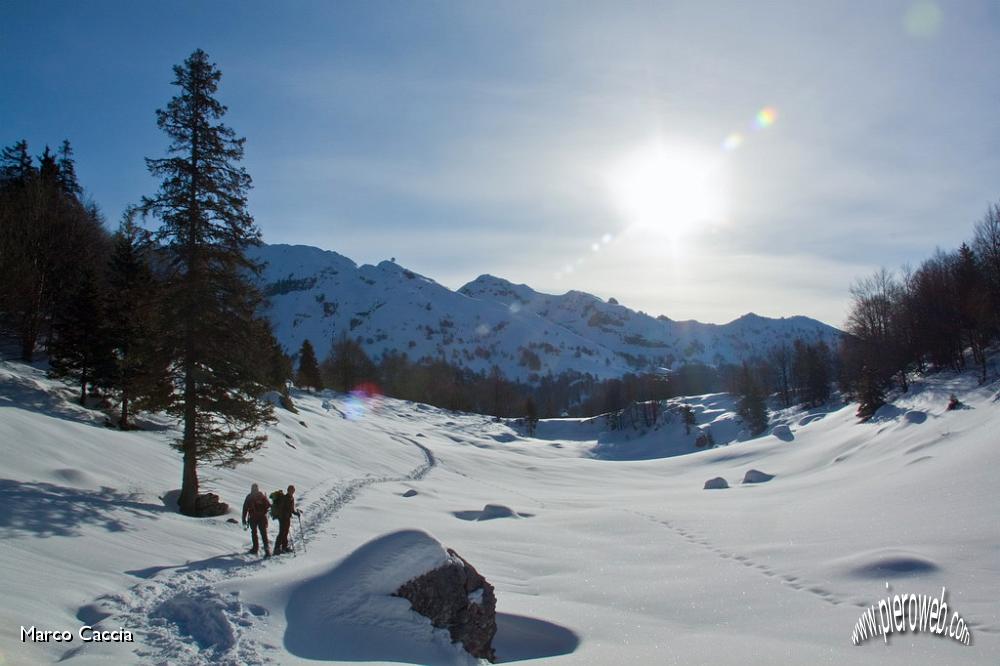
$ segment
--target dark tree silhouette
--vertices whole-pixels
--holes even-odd
[[[526,400],[524,408],[525,416],[525,422],[527,429],[527,434],[530,436],[534,434],[539,420],[537,407],[533,398],[529,396]]]
[[[680,411],[683,423],[685,427],[685,434],[690,434],[691,427],[696,425],[697,421],[692,407],[688,404],[685,404],[680,407]]]
[[[306,338],[303,342],[299,352],[299,369],[296,381],[300,386],[320,390],[324,388],[320,373],[319,365],[315,353],[314,349],[310,341]]]
[[[199,486],[197,470],[200,461],[230,466],[247,460],[267,439],[259,429],[273,418],[271,406],[257,399],[263,388],[250,350],[260,343],[260,323],[254,317],[261,298],[252,281],[261,268],[246,255],[249,247],[259,244],[259,232],[247,208],[246,194],[252,183],[245,169],[236,165],[244,155],[244,140],[219,121],[228,110],[215,98],[221,73],[200,48],[174,70],[174,83],[180,90],[157,115],[157,125],[171,138],[167,157],[145,161],[151,174],[162,179],[158,193],[143,199],[141,210],[162,220],[156,236],[165,246],[169,256],[163,312],[175,369],[174,383],[181,389],[173,395],[167,411],[183,420],[183,433],[176,446],[183,452],[182,490],[178,502],[182,513],[195,516]]]
[[[373,381],[377,374],[375,365],[368,356],[359,342],[343,335],[334,343],[329,357],[325,360],[321,369],[324,383],[335,390],[346,393],[355,389],[363,382]]]
[[[55,313],[49,347],[51,374],[57,377],[71,377],[77,380],[80,386],[80,404],[85,405],[89,386],[107,387],[112,383],[113,363],[100,283],[92,270],[86,269],[74,287],[61,302]]]
[[[754,375],[749,364],[745,362],[742,366],[739,381],[739,392],[740,396],[739,415],[750,431],[752,435],[759,435],[766,430],[768,423],[768,415],[764,392],[759,381]]]
[[[151,265],[153,249],[149,233],[135,223],[133,210],[127,210],[116,234],[107,273],[107,295],[106,299],[107,333],[113,354],[113,374],[111,386],[118,391],[121,405],[119,427],[124,430],[131,428],[130,419],[133,408],[155,410],[168,405],[171,392],[169,373],[170,359],[162,344],[163,328],[160,314],[161,286],[154,276]]]
[[[64,194],[71,197],[80,197],[82,194],[82,189],[77,179],[73,157],[74,152],[69,141],[64,139],[58,152],[59,158],[57,162],[58,172],[58,180],[60,187]]]
[[[0,158],[0,295],[0,316],[20,340],[22,360],[31,361],[39,341],[50,337],[53,312],[75,287],[84,270],[98,271],[106,256],[108,241],[97,207],[80,202],[78,185],[72,192],[65,190],[63,169],[75,174],[70,152],[58,160],[47,147],[39,159],[39,168],[34,166],[24,140],[4,149]]]

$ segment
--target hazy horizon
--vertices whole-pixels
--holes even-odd
[[[171,67],[202,47],[223,72],[219,96],[230,110],[224,121],[247,140],[245,166],[255,181],[249,204],[267,243],[307,244],[337,252],[363,265],[390,258],[453,289],[486,273],[547,293],[583,290],[650,314],[724,324],[750,311],[769,317],[806,315],[838,327],[844,324],[851,281],[878,268],[918,263],[938,248],[955,249],[1000,192],[995,82],[1000,74],[1000,6],[987,2],[948,3],[920,0],[877,3],[636,3],[580,6],[568,3],[302,3],[291,8],[259,3],[8,3],[0,10],[3,146],[26,138],[34,155],[68,137],[75,147],[80,181],[114,227],[124,207],[156,189],[142,158],[163,156],[167,142],[153,116],[174,95]]]

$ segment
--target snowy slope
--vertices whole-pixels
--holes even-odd
[[[166,423],[141,432],[121,433],[102,427],[103,416],[66,402],[70,394],[33,367],[0,362],[0,435],[5,461],[0,488],[0,569],[4,574],[0,616],[0,663],[313,663],[317,660],[473,664],[402,600],[384,594],[406,573],[440,560],[442,545],[455,549],[496,586],[500,629],[495,646],[502,660],[538,658],[544,663],[893,664],[995,664],[1000,653],[1000,541],[997,430],[1000,426],[999,384],[981,388],[963,376],[925,379],[866,424],[857,424],[850,406],[828,412],[782,413],[772,435],[684,455],[694,444],[677,421],[609,433],[599,419],[542,421],[536,437],[526,437],[516,425],[394,400],[359,404],[341,396],[294,395],[301,414],[280,411],[268,444],[253,462],[236,470],[204,470],[203,484],[237,505],[253,480],[270,489],[296,483],[309,541],[297,554],[263,562],[246,555],[247,533],[222,519],[188,520],[167,509],[161,499],[179,484],[180,458],[166,444],[177,432]],[[948,601],[972,626],[971,647],[918,632],[852,646],[850,633],[863,608],[883,597],[887,580],[897,593],[948,593]],[[20,625],[72,630],[106,616],[100,624],[136,631],[135,644],[21,644]],[[724,395],[692,398],[700,424],[716,427],[721,442],[741,439]],[[774,476],[766,483],[741,483],[750,468]],[[705,480],[721,475],[731,488],[703,491]],[[944,411],[952,391],[970,408]]]
[[[578,291],[552,297],[490,276],[482,276],[456,292],[389,261],[359,267],[342,255],[308,246],[269,245],[257,249],[256,257],[267,264],[261,283],[271,302],[268,313],[280,341],[290,353],[296,353],[304,339],[309,339],[322,356],[340,335],[361,339],[370,355],[377,357],[390,350],[405,351],[411,359],[438,358],[483,372],[498,364],[507,377],[522,379],[570,370],[602,377],[616,377],[631,371],[648,371],[695,361],[709,363],[734,362],[764,353],[780,341],[791,343],[794,339],[834,341],[839,334],[837,330],[809,318],[770,319],[749,314],[725,325],[680,322],[647,316]]]

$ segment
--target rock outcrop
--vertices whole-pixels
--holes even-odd
[[[409,600],[413,610],[430,619],[434,627],[447,628],[454,642],[461,642],[468,653],[475,657],[494,661],[496,657],[491,643],[497,630],[494,587],[466,561],[448,548],[449,561],[439,567],[408,581],[397,590],[395,595]]]
[[[218,495],[212,493],[198,494],[195,503],[197,517],[211,517],[225,515],[229,510],[229,505],[221,501]]]

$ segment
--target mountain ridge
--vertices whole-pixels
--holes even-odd
[[[374,359],[393,351],[405,352],[412,360],[439,359],[483,373],[497,365],[508,378],[531,382],[547,374],[575,371],[601,378],[619,377],[627,372],[652,372],[698,362],[717,366],[763,355],[777,344],[801,339],[811,342],[823,340],[831,344],[842,334],[835,328],[806,316],[767,318],[751,312],[725,324],[677,321],[663,315],[655,317],[582,291],[572,290],[560,295],[546,294],[491,274],[483,274],[454,291],[393,261],[361,265],[336,252],[306,245],[273,244],[254,248],[253,258],[266,264],[259,283],[269,301],[266,312],[285,351],[295,355],[304,339],[309,339],[322,356],[341,335],[358,339]]]

